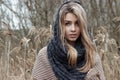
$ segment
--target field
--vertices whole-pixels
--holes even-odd
[[[0,0],[0,80],[32,80],[31,75],[33,66],[37,55],[40,49],[48,44],[49,41],[53,34],[52,29],[52,25],[56,16],[55,15],[60,4],[64,3],[64,1],[69,1],[67,0]],[[88,24],[88,30],[92,38],[91,38],[101,58],[104,71],[105,72],[106,80],[120,80],[120,0],[78,0],[76,1],[80,1],[81,6],[84,8],[87,16]]]
[[[36,59],[36,56],[39,50],[47,44],[52,35],[51,28],[41,28],[37,29],[34,27],[32,27],[29,31],[28,29],[28,34],[24,37],[23,38],[19,38],[17,31],[13,31],[8,29],[4,30],[1,30],[0,33],[1,34],[0,37],[0,80],[32,80],[31,78],[31,74],[35,59]],[[116,80],[120,79],[120,61],[120,57],[118,49],[119,46],[117,46],[115,39],[109,39],[109,34],[104,30],[107,30],[103,27],[101,27],[96,30],[94,39],[93,40],[96,46],[98,52],[101,57],[102,62],[105,73],[107,80]]]

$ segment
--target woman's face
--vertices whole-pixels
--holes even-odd
[[[67,13],[64,19],[64,23],[65,35],[66,40],[67,38],[68,43],[71,43],[69,44],[74,45],[75,41],[77,40],[80,35],[80,28],[77,17],[73,14],[71,13]]]

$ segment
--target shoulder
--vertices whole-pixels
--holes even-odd
[[[36,60],[34,64],[33,71],[32,69],[32,74],[33,78],[35,78],[37,80],[49,80],[47,79],[53,80],[57,80],[54,78],[56,78],[52,70],[52,66],[51,68],[47,55],[47,46],[45,47],[43,47],[39,52],[36,58]]]
[[[45,54],[46,53],[47,55],[47,46],[43,47],[39,52],[38,55]]]
[[[94,62],[96,63],[97,62],[101,62],[101,59],[98,53],[95,53],[94,56]]]
[[[42,48],[39,52],[36,58],[36,60],[38,60],[40,62],[48,64],[49,62],[48,63],[47,51],[47,46],[46,46]]]
[[[94,59],[95,64],[93,68],[98,74],[100,79],[103,80],[105,80],[105,77],[102,64],[101,58],[99,54],[100,53],[96,53]]]
[[[47,46],[46,46],[42,48],[38,53],[36,57],[40,59],[47,58]]]
[[[85,80],[105,80],[104,72],[102,66],[101,59],[98,53],[95,53],[94,56],[94,65],[88,72]]]

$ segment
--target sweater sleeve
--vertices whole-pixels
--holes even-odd
[[[89,71],[86,78],[88,78],[85,80],[106,80],[104,74],[104,72],[102,66],[101,60],[99,54],[96,53],[95,56],[94,60],[95,64],[93,68],[89,70]]]
[[[47,79],[55,80],[55,77],[52,70],[47,58],[47,47],[46,47],[42,49],[41,49],[38,54],[36,58],[32,72],[32,78],[36,80],[49,80]]]

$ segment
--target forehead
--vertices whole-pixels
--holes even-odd
[[[64,21],[77,21],[78,19],[76,15],[72,13],[67,13],[64,18]]]

